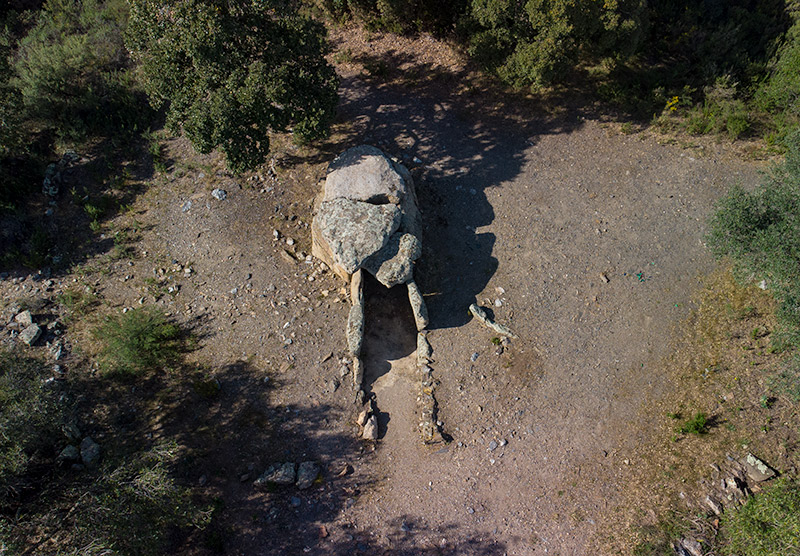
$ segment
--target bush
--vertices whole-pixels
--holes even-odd
[[[781,138],[787,135],[791,129],[800,125],[800,23],[796,23],[787,34],[784,42],[773,60],[767,77],[759,86],[756,92],[754,100],[757,107],[772,116],[773,124]]]
[[[45,383],[48,374],[43,362],[17,354],[1,351],[0,356],[0,497],[4,498],[21,486],[31,463],[43,457],[54,455],[54,444],[59,435],[63,412],[58,403],[57,393],[52,384]]]
[[[39,14],[36,24],[20,42],[14,66],[16,74],[15,85],[19,89],[27,114],[42,126],[54,129],[63,139],[78,140],[94,134],[115,134],[121,131],[134,131],[143,114],[143,106],[136,93],[122,34],[127,22],[127,2],[120,0],[48,0]]]
[[[327,50],[324,26],[298,15],[279,1],[250,2],[245,0],[223,0],[213,3],[202,0],[151,2],[140,0],[131,3],[131,19],[125,41],[140,63],[145,88],[155,107],[168,106],[167,125],[174,133],[182,128],[195,147],[203,154],[219,147],[225,155],[229,166],[236,173],[263,163],[269,151],[269,132],[291,129],[298,140],[306,141],[322,137],[327,133],[336,109],[338,81],[335,72],[323,57]]]
[[[777,482],[751,497],[742,507],[736,510],[726,511],[722,518],[721,531],[726,543],[727,553],[743,556],[800,556],[800,486],[782,477]]]
[[[126,464],[104,468],[89,485],[70,488],[60,492],[58,502],[68,504],[69,511],[53,506],[53,501],[42,506],[44,513],[22,514],[12,525],[0,522],[0,550],[4,545],[10,553],[30,553],[33,538],[58,537],[57,554],[65,556],[118,555],[155,556],[172,552],[165,546],[171,533],[177,528],[204,527],[210,519],[210,511],[205,511],[192,502],[189,489],[178,485],[170,475],[169,468],[177,459],[179,452],[176,443],[164,443],[131,458]],[[42,554],[40,542],[34,550]]]
[[[95,336],[101,343],[100,358],[102,368],[109,373],[119,375],[140,375],[148,371],[167,368],[177,362],[183,347],[183,340],[180,328],[167,320],[163,313],[152,307],[135,309],[109,318],[93,332]]]
[[[730,256],[740,277],[759,280],[766,279],[769,288],[779,301],[778,317],[784,328],[784,335],[794,347],[800,347],[800,131],[787,140],[789,147],[786,160],[782,165],[776,166],[755,191],[749,192],[736,186],[720,202],[717,211],[711,220],[708,241],[713,253],[718,257]]]

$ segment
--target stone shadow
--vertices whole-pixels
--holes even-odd
[[[556,116],[548,115],[528,97],[491,86],[484,91],[476,91],[464,85],[467,71],[448,73],[430,64],[417,63],[404,53],[390,52],[377,58],[363,56],[355,58],[366,67],[382,67],[384,71],[366,75],[349,75],[342,78],[338,119],[349,124],[351,131],[345,144],[335,145],[341,150],[360,143],[375,145],[408,167],[414,179],[423,219],[423,257],[417,262],[416,279],[426,299],[430,316],[430,329],[457,327],[470,320],[467,309],[495,273],[498,263],[493,254],[496,237],[480,228],[490,225],[497,217],[485,191],[517,178],[525,163],[525,151],[540,135],[570,132],[580,126],[583,118],[575,111]]]

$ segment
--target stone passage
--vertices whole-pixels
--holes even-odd
[[[422,341],[427,344],[424,334],[428,324],[427,310],[422,295],[414,280],[414,263],[421,255],[421,220],[412,177],[406,168],[374,147],[363,145],[346,150],[330,164],[324,186],[315,203],[315,216],[312,223],[312,254],[328,265],[337,275],[350,284],[351,307],[346,328],[348,350],[354,359],[354,387],[359,393],[356,399],[365,400],[361,392],[364,373],[361,357],[364,329],[363,271],[367,271],[386,287],[406,284],[415,322]],[[418,358],[420,385],[418,399],[419,427],[424,442],[432,442],[442,439],[436,423],[430,351],[428,346],[427,356]],[[375,440],[373,427],[366,427],[364,438]],[[370,423],[370,406],[367,407],[364,422]]]

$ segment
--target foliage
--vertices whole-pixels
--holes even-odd
[[[721,532],[726,541],[727,553],[745,556],[784,556],[800,554],[800,487],[786,478],[781,478],[761,492],[754,495],[740,508],[725,512],[722,519]]]
[[[731,257],[740,276],[765,279],[770,290],[779,301],[778,317],[784,328],[784,338],[791,346],[800,347],[800,131],[787,139],[789,149],[785,162],[766,175],[761,185],[754,192],[749,192],[740,187],[733,188],[721,202],[710,223],[709,245],[716,257],[727,256]]]
[[[278,0],[255,2],[243,0],[199,0],[154,2],[136,0],[131,3],[131,19],[125,41],[140,64],[144,86],[154,107],[168,106],[167,125],[174,131],[181,127],[198,150],[205,153],[219,146],[233,171],[239,172],[263,162],[269,150],[269,132],[291,129],[296,137],[303,142],[324,136],[334,115],[337,102],[337,80],[334,70],[323,57],[327,50],[324,27],[318,23],[298,15]]]
[[[192,503],[189,489],[181,486],[170,476],[170,466],[176,462],[179,452],[176,443],[162,443],[120,465],[105,467],[89,485],[77,485],[61,493],[60,497],[68,501],[71,507],[68,512],[60,512],[49,505],[44,506],[44,514],[27,515],[15,521],[14,526],[0,524],[0,548],[5,544],[21,553],[29,545],[31,533],[60,536],[58,556],[112,555],[110,554],[152,556],[170,553],[164,548],[169,535],[175,528],[192,527],[203,527],[208,523],[210,513]]]
[[[708,433],[708,416],[703,412],[697,412],[694,416],[688,419],[679,427],[678,432],[685,434],[693,434],[700,435]]]
[[[106,319],[94,332],[95,337],[101,342],[100,358],[102,366],[107,372],[120,375],[140,375],[148,371],[165,368],[177,362],[180,353],[183,347],[182,334],[181,330],[176,324],[169,322],[162,312],[153,307],[145,307],[132,310]]]
[[[452,30],[454,24],[469,6],[467,0],[458,0],[447,2],[432,0],[306,0],[314,12],[318,12],[335,21],[343,21],[351,17],[362,21],[369,27],[381,28],[394,32],[429,31],[437,33],[445,33]]]
[[[19,90],[27,115],[44,127],[53,127],[61,137],[68,140],[78,140],[93,134],[114,134],[126,131],[134,131],[142,116],[142,105],[136,93],[122,36],[127,20],[127,3],[123,0],[48,0],[38,15],[36,24],[19,43],[14,67],[16,74],[14,83]]]
[[[640,44],[646,24],[645,4],[640,0],[611,0],[604,2],[576,2],[568,0],[530,0],[524,3],[505,0],[472,0],[470,13],[462,25],[462,33],[467,33],[470,54],[487,69],[514,86],[545,86],[555,81],[578,62],[580,54],[597,58],[604,57],[621,58],[630,55]]]
[[[0,355],[0,496],[4,497],[19,485],[30,464],[38,458],[53,452],[53,443],[59,435],[62,413],[57,402],[57,393],[50,384],[44,382],[48,372],[42,362],[22,355],[3,351]]]
[[[770,115],[773,121],[773,126],[778,132],[779,138],[783,138],[791,129],[800,125],[800,20],[787,33],[784,41],[771,63],[768,75],[759,85],[754,96],[754,104],[761,110]]]

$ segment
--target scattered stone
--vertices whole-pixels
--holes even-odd
[[[373,415],[369,417],[366,423],[362,434],[362,438],[369,441],[377,441],[378,435],[378,428],[377,417]]]
[[[756,482],[762,482],[774,478],[777,473],[762,461],[751,454],[748,454],[741,462],[749,478]]]
[[[215,188],[211,193],[212,197],[220,201],[225,200],[227,197],[227,192],[224,190],[219,188]]]
[[[360,358],[356,357],[353,363],[353,379],[354,387],[360,390],[361,386],[363,382],[364,368],[363,364]]]
[[[601,280],[605,283],[609,283],[609,278],[606,273],[601,273],[600,276]]]
[[[362,405],[365,403],[366,399],[366,395],[362,389],[359,389],[356,394],[355,399],[355,403],[358,405]]]
[[[508,443],[509,442],[505,439],[501,439],[499,442],[499,446],[503,447],[507,445]]]
[[[721,515],[723,511],[723,508],[720,502],[708,495],[704,498],[704,502],[709,509],[717,516]]]
[[[478,352],[474,352],[471,356],[471,361],[474,362],[479,358],[479,354]]]
[[[488,446],[488,450],[491,451],[493,451],[498,447],[498,443],[494,440],[491,440]]]
[[[498,333],[499,334],[513,338],[517,338],[518,336],[512,332],[509,328],[497,323],[490,319],[484,310],[475,304],[470,304],[469,310],[483,325]]]
[[[80,461],[81,457],[79,449],[73,445],[69,445],[61,451],[57,457],[58,462],[75,462]]]
[[[86,467],[90,469],[96,466],[99,461],[101,453],[101,447],[90,437],[86,437],[81,441],[80,450],[81,460]]]
[[[353,473],[353,467],[349,464],[345,463],[337,474],[337,477],[343,477],[345,476]]]
[[[32,324],[25,328],[19,335],[19,339],[24,343],[29,346],[33,345],[37,341],[41,335],[41,331],[40,327],[36,324]]]
[[[312,486],[319,476],[321,470],[318,464],[312,461],[301,462],[298,468],[296,486],[301,490],[306,489]]]
[[[342,365],[339,370],[340,377],[342,377],[342,378],[346,377],[350,370],[349,369],[346,365]]]
[[[183,213],[187,212],[191,209],[192,205],[192,201],[191,200],[187,200],[182,206],[181,209]]]
[[[33,324],[33,319],[30,310],[26,310],[19,313],[14,317],[14,321],[25,327],[29,326]]]
[[[431,361],[432,353],[432,349],[429,342],[428,342],[426,334],[419,332],[417,335],[417,361],[419,365],[428,363]]]
[[[696,539],[684,538],[675,547],[676,551],[679,556],[703,556],[703,549],[701,544]]]
[[[259,486],[268,484],[285,485],[291,485],[295,483],[296,479],[296,464],[292,462],[280,463],[271,465],[255,482],[255,486]]]
[[[338,379],[334,377],[329,382],[329,389],[331,392],[335,392],[339,389],[340,383]]]
[[[290,505],[293,507],[298,507],[300,506],[302,502],[300,498],[298,497],[292,496],[290,499]]]
[[[69,442],[77,442],[81,440],[82,434],[78,426],[74,423],[68,423],[62,426],[62,431],[64,435]]]

